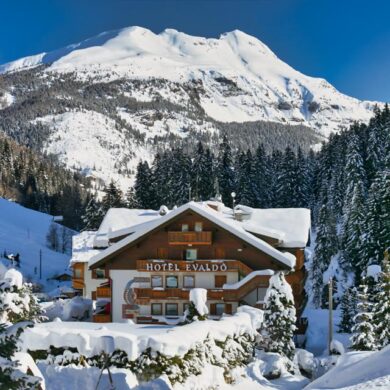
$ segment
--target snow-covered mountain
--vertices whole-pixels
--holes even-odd
[[[360,101],[342,94],[325,80],[304,75],[283,62],[261,41],[238,30],[221,35],[218,40],[191,36],[169,28],[158,35],[141,27],[131,27],[116,31],[103,33],[98,36],[53,52],[34,55],[0,66],[0,88],[3,94],[3,111],[7,110],[7,116],[20,115],[20,109],[25,111],[28,98],[34,104],[46,94],[51,98],[49,110],[46,103],[34,112],[23,115],[24,123],[19,126],[39,126],[47,129],[40,145],[44,151],[57,153],[68,166],[82,169],[105,180],[109,177],[119,178],[131,172],[139,156],[148,157],[151,153],[150,146],[174,138],[185,138],[194,133],[209,137],[217,136],[225,127],[232,133],[242,132],[243,138],[245,129],[256,127],[259,134],[260,121],[301,126],[286,130],[286,138],[296,139],[297,128],[308,144],[318,142],[315,132],[326,137],[333,131],[338,131],[356,121],[369,121],[375,103]],[[302,125],[313,129],[311,138],[302,130]],[[61,102],[61,107],[53,107],[54,101]]]

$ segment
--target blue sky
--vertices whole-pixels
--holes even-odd
[[[282,59],[298,70],[306,74],[325,78],[344,93],[363,99],[390,101],[390,1],[385,0],[196,0],[44,0],[1,0],[0,29],[0,64],[24,56],[52,50],[84,39],[104,31],[134,25],[138,25],[159,32],[169,27],[194,35],[217,37],[223,32],[239,29],[257,37],[265,43]]]

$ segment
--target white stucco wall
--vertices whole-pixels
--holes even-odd
[[[83,293],[85,298],[91,299],[92,297],[92,291],[96,291],[96,288],[102,284],[103,283],[107,281],[107,279],[92,279],[92,271],[88,269],[88,263],[84,263],[84,279],[85,287]]]

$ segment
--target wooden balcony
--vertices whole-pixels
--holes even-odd
[[[207,294],[208,300],[229,301],[238,301],[256,288],[261,286],[268,285],[269,281],[269,276],[263,275],[257,275],[242,285],[237,289],[208,289]],[[149,303],[152,300],[168,300],[172,299],[185,300],[189,300],[189,290],[182,289],[178,288],[166,289],[140,288],[135,288],[134,291],[136,295],[136,303],[144,305]]]
[[[100,323],[106,323],[111,322],[111,315],[109,314],[94,314],[93,317],[93,322]]]
[[[72,278],[72,288],[76,289],[81,290],[85,287],[84,279],[77,278]]]
[[[107,286],[100,286],[102,287],[97,287],[96,292],[96,298],[111,298],[111,287]]]
[[[196,245],[211,245],[212,241],[212,231],[203,231],[199,232],[191,231],[186,232],[176,231],[169,231],[168,234],[168,241],[170,245],[189,245],[187,244]]]

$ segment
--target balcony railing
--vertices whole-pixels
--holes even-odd
[[[199,245],[211,245],[212,241],[212,231],[207,231],[195,232],[193,231],[189,232],[173,231],[169,231],[168,234],[168,241],[170,245],[184,245],[188,244]]]
[[[111,288],[108,286],[100,286],[102,287],[97,287],[96,292],[96,298],[111,298]]]
[[[269,282],[269,276],[265,275],[257,275],[236,289],[208,289],[207,294],[207,298],[210,300],[214,300],[237,301],[241,299],[256,288],[263,286]],[[136,302],[139,304],[147,304],[150,300],[169,299],[176,299],[189,300],[189,290],[178,288],[157,289],[149,288],[135,288],[134,291],[136,295]]]

